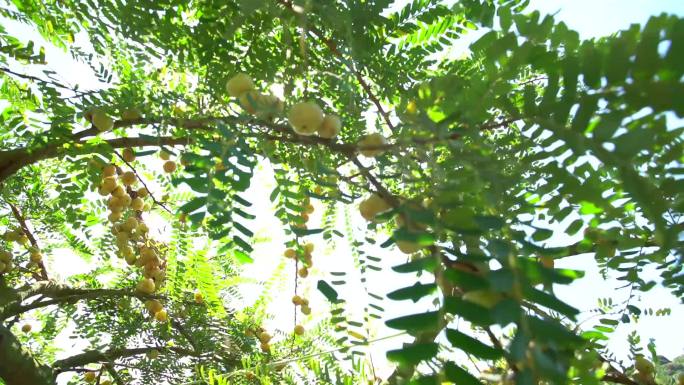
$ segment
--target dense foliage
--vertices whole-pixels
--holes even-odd
[[[0,253],[0,381],[9,385],[54,383],[60,378],[104,384],[192,383],[251,384],[263,383],[518,384],[680,383],[684,380],[658,360],[655,345],[644,350],[635,334],[628,362],[619,361],[604,343],[617,326],[654,312],[631,303],[602,302],[600,324],[586,331],[577,326],[578,310],[556,297],[553,285],[572,285],[583,273],[555,267],[555,260],[591,252],[603,274],[617,273],[631,294],[662,285],[678,298],[684,294],[683,244],[684,183],[682,119],[684,112],[684,19],[664,14],[599,40],[583,40],[563,23],[527,10],[523,0],[410,1],[398,8],[391,0],[79,1],[2,1],[0,32]],[[415,341],[386,355],[397,367],[389,378],[375,378],[365,356],[348,353],[350,346],[374,343],[353,329],[365,325],[348,314],[344,271],[323,277],[314,284],[330,304],[330,314],[311,331],[297,326],[291,334],[274,336],[261,325],[283,272],[261,283],[259,300],[245,304],[236,288],[243,265],[253,263],[255,214],[248,190],[258,167],[267,167],[276,179],[271,201],[288,238],[281,251],[305,282],[314,262],[315,246],[306,238],[321,234],[325,242],[348,240],[359,275],[393,265],[391,274],[416,282],[389,293],[369,292],[364,319],[379,318],[390,328],[410,334]],[[44,54],[48,44],[89,66],[100,87],[84,90],[63,82]],[[386,297],[393,301],[430,299],[420,312],[385,320],[380,302]],[[91,264],[91,271],[59,278],[65,252]],[[455,55],[452,49],[467,32],[480,34],[468,53]],[[64,335],[80,341],[72,357],[56,359]],[[367,250],[376,246],[407,257],[404,262],[381,260]],[[300,317],[310,316],[309,299],[296,296],[293,305]],[[323,210],[321,224],[307,223],[315,204]],[[357,210],[365,220],[362,230],[351,225]],[[9,25],[34,30],[28,38]],[[657,281],[644,277],[646,271],[656,271]],[[33,333],[28,317],[41,326]]]

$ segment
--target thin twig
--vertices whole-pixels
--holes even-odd
[[[38,250],[40,250],[37,240],[29,229],[25,219],[17,206],[10,202],[6,201],[10,207],[14,217],[19,223],[24,233],[28,238],[32,246]],[[43,280],[49,280],[48,275],[44,263],[41,261],[36,264],[39,266],[41,272],[40,277]]]
[[[113,153],[123,162],[128,166],[135,175],[137,179],[141,182],[142,186],[147,190],[148,194],[153,202],[155,204],[159,206],[169,213],[169,214],[173,215],[173,212],[165,205],[161,202],[157,200],[152,192],[147,185],[142,177],[138,173],[134,166],[124,159],[125,158],[116,151]]]

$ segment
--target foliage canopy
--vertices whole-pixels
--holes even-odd
[[[578,311],[555,296],[553,285],[572,285],[582,272],[555,268],[554,260],[591,252],[603,274],[618,273],[629,291],[640,292],[661,284],[679,298],[684,294],[683,254],[684,170],[681,119],[684,115],[684,18],[663,14],[602,39],[583,40],[563,23],[526,9],[527,1],[414,0],[394,9],[390,0],[273,0],[194,2],[172,1],[20,1],[2,2],[2,19],[36,32],[35,43],[0,25],[0,231],[0,379],[8,385],[55,383],[57,376],[78,373],[71,382],[124,383],[358,383],[383,380],[391,384],[478,383],[525,384],[676,383],[672,373],[654,369],[655,347],[645,353],[633,335],[631,361],[623,366],[603,345],[617,326],[653,312],[630,303],[601,303],[601,324],[584,331],[576,324]],[[369,293],[366,319],[381,318],[389,328],[410,334],[415,341],[386,355],[397,367],[388,379],[375,379],[364,358],[348,354],[350,345],[373,343],[353,329],[365,324],[347,318],[342,273],[321,278],[315,285],[330,304],[330,315],[313,330],[272,338],[261,325],[277,279],[266,282],[258,302],[238,308],[235,301],[242,264],[252,262],[255,243],[253,201],[247,192],[257,167],[272,169],[276,184],[270,199],[289,239],[283,247],[304,282],[314,261],[306,237],[321,234],[326,242],[349,239],[360,274],[394,265],[391,274],[416,277],[414,284],[388,293]],[[46,60],[44,45],[56,46],[90,67],[102,86],[86,90],[64,83]],[[65,250],[97,265],[93,271],[60,279],[53,272]],[[383,295],[393,301],[435,299],[418,313],[383,320]],[[55,338],[66,333],[77,337],[86,347],[74,356],[58,359]],[[367,251],[372,245],[410,256],[403,264],[381,260]],[[455,55],[452,49],[466,33],[482,32],[467,54]],[[320,225],[306,224],[314,202],[324,209]],[[168,239],[154,237],[153,223],[167,223]],[[359,231],[349,218],[357,208],[367,221]],[[304,318],[310,311],[307,298],[292,299]],[[21,320],[30,316],[40,323],[40,332],[32,332]],[[560,236],[574,241],[557,248],[552,241]],[[645,279],[644,270],[657,270],[658,281]],[[352,365],[339,364],[337,356],[351,358]]]

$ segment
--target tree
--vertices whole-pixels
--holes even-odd
[[[82,380],[100,383],[205,382],[256,383],[307,382],[287,366],[292,350],[270,344],[271,335],[262,326],[264,301],[242,310],[229,307],[230,286],[221,282],[239,277],[240,264],[251,261],[254,233],[244,223],[253,219],[245,193],[257,165],[271,166],[278,185],[271,196],[289,239],[285,256],[294,260],[304,280],[313,261],[306,237],[323,232],[324,238],[351,237],[357,254],[373,243],[410,257],[393,271],[423,277],[413,285],[387,294],[394,301],[436,298],[434,307],[386,321],[388,327],[412,334],[414,342],[386,354],[397,366],[387,383],[452,383],[654,384],[654,352],[632,351],[633,361],[622,367],[601,343],[616,325],[637,319],[643,311],[632,303],[606,304],[601,326],[583,332],[576,323],[577,310],[555,296],[553,285],[570,285],[582,272],[554,268],[554,260],[592,252],[602,271],[618,271],[631,291],[644,291],[661,284],[681,298],[683,242],[682,129],[674,118],[684,116],[684,19],[665,14],[606,38],[584,41],[564,24],[526,9],[526,1],[461,1],[451,6],[436,0],[413,0],[394,13],[383,13],[392,1],[328,1],[121,2],[99,1],[6,1],[2,18],[29,25],[45,41],[89,65],[103,86],[85,91],[60,81],[45,60],[44,50],[3,28],[0,34],[3,109],[0,128],[0,228],[4,229],[0,277],[0,377],[7,385],[53,384],[62,372],[82,373]],[[310,337],[286,340],[316,356],[305,375],[324,383],[358,383],[367,376],[357,364],[351,372],[324,353],[347,346],[330,328],[344,329],[345,297],[323,278],[316,285],[332,304],[332,316]],[[356,206],[367,223],[362,238],[326,219],[320,229],[307,227],[312,200],[323,202],[329,219],[339,210]],[[61,247],[98,264],[95,270],[59,282],[43,261],[45,253],[58,253]],[[82,353],[56,360],[54,339],[69,327],[89,345]],[[484,31],[465,58],[440,53],[471,28]],[[172,228],[170,242],[149,234],[150,220],[163,221]],[[579,239],[576,243],[550,247],[555,232]],[[40,322],[41,330],[26,337],[32,331],[20,321],[29,314]],[[482,372],[462,359],[464,353],[487,366]],[[642,271],[656,268],[660,282],[646,281]],[[358,266],[363,272],[381,262],[370,257]],[[294,304],[306,315],[309,303],[300,297]],[[164,158],[163,170],[151,168],[155,155]],[[164,192],[160,196],[147,187],[153,183]]]

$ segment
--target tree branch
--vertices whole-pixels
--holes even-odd
[[[50,368],[39,363],[26,351],[22,347],[20,341],[13,335],[9,329],[4,326],[0,325],[0,378],[8,385],[54,385],[53,371]]]
[[[52,366],[55,370],[60,371],[67,369],[79,367],[100,362],[105,363],[112,362],[118,359],[123,358],[133,357],[138,355],[142,355],[155,350],[162,352],[167,351],[183,356],[188,356],[197,357],[200,355],[194,351],[178,347],[158,346],[147,346],[149,347],[122,349],[113,349],[103,352],[96,350],[89,351],[60,360],[54,362]]]
[[[39,246],[36,239],[28,227],[26,221],[18,207],[11,202],[7,201],[8,205],[9,205],[14,217],[16,219],[25,235],[28,237],[29,241],[34,248],[40,250]],[[49,280],[48,275],[44,263],[41,261],[36,264],[39,266],[41,272],[39,277],[43,280]]]

